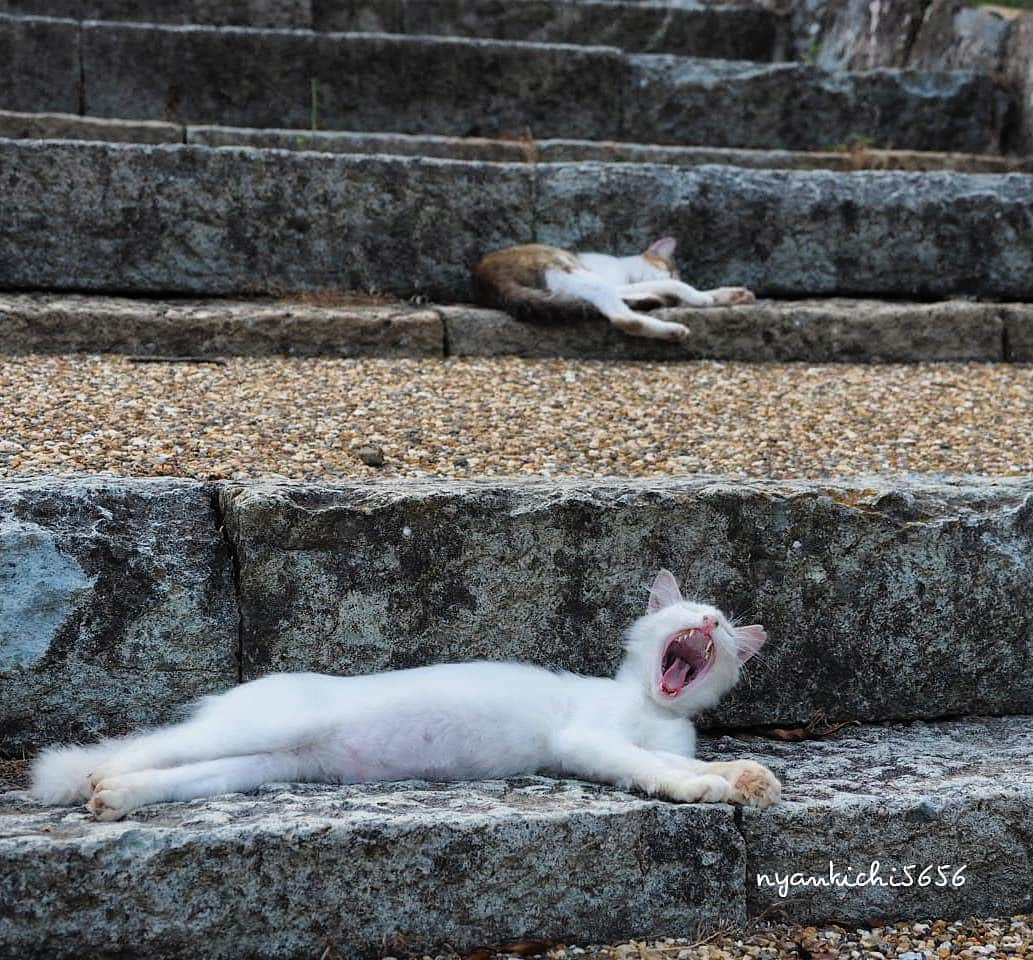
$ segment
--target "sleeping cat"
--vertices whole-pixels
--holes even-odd
[[[548,772],[618,785],[679,802],[731,802],[762,807],[780,799],[780,783],[766,767],[748,760],[710,763],[694,759],[695,731],[688,717],[713,705],[737,682],[741,666],[767,641],[762,626],[736,627],[714,607],[683,600],[673,575],[662,569],[651,587],[647,612],[628,630],[625,657],[614,679],[579,676],[516,663],[484,662],[439,665],[356,677],[338,677],[305,673],[272,675],[202,700],[192,719],[150,732],[85,747],[69,746],[47,749],[33,765],[32,793],[43,802],[58,804],[88,798],[88,809],[100,820],[118,820],[142,805],[250,790],[270,781],[360,782],[406,780],[472,780]]]
[[[477,302],[509,312],[519,318],[540,319],[578,304],[591,304],[617,328],[630,335],[674,341],[684,340],[690,331],[682,324],[659,320],[633,309],[662,306],[670,300],[696,307],[753,303],[755,295],[745,288],[725,287],[702,292],[679,280],[673,259],[677,241],[667,236],[653,243],[643,254],[621,258],[595,253],[571,253],[559,248],[537,244],[510,247],[484,256],[474,268],[473,285]]]

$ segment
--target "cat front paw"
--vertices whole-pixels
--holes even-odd
[[[733,803],[760,808],[766,807],[781,800],[781,784],[771,771],[761,764],[747,760],[727,764],[728,769],[723,772],[723,776],[731,786],[731,799]]]
[[[746,288],[730,287],[725,287],[710,291],[714,298],[715,305],[738,305],[747,304],[755,302],[756,298],[752,291]]]
[[[688,775],[664,786],[661,792],[669,799],[686,803],[715,803],[728,802],[733,794],[731,784],[721,776],[706,774]]]

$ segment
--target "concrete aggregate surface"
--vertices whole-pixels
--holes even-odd
[[[491,359],[372,360],[231,358],[219,363],[134,363],[123,356],[26,356],[0,358],[0,475],[102,472],[131,476],[162,475],[216,479],[266,477],[312,478],[539,476],[657,476],[701,473],[756,477],[815,478],[866,473],[926,472],[1020,475],[1033,471],[1033,366],[1009,364],[840,365],[701,363],[677,364]]]

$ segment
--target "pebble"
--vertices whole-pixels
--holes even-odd
[[[15,356],[0,357],[0,476],[61,472],[206,478],[281,477],[336,480],[366,477],[637,476],[720,474],[731,477],[821,478],[879,472],[979,473],[991,476],[1033,474],[1033,364],[839,365],[696,363],[626,363],[508,358],[402,360],[230,358],[225,365],[132,364],[117,356]]]

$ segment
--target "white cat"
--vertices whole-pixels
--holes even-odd
[[[624,258],[595,253],[572,253],[557,247],[538,244],[516,246],[485,255],[474,268],[473,285],[477,301],[524,319],[539,320],[562,314],[573,304],[591,304],[617,328],[631,335],[674,341],[685,340],[689,330],[681,324],[656,319],[632,309],[662,306],[669,301],[699,307],[753,303],[754,294],[746,288],[726,287],[701,292],[680,280],[673,260],[676,244],[674,238],[666,237],[654,242],[644,253]]]
[[[780,798],[780,783],[766,767],[748,760],[713,763],[693,759],[696,732],[687,717],[712,706],[736,683],[741,667],[767,640],[762,626],[736,627],[716,608],[683,600],[673,575],[662,569],[651,588],[647,613],[628,630],[625,658],[614,679],[579,676],[516,663],[484,662],[439,665],[356,677],[297,674],[271,675],[201,701],[192,719],[151,732],[85,747],[50,747],[34,762],[32,792],[41,801],[58,804],[88,798],[88,809],[100,820],[116,820],[145,804],[250,790],[270,781],[360,782],[406,780],[472,780],[546,772],[608,783],[683,802],[732,802],[764,807]]]

